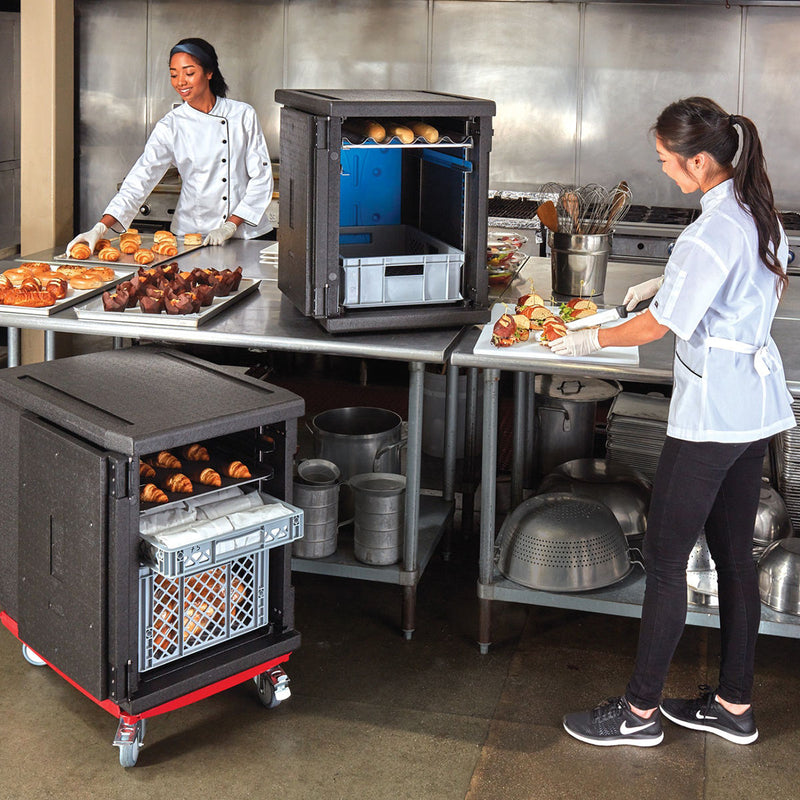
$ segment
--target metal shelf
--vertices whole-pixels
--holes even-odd
[[[638,567],[619,583],[595,591],[568,593],[555,593],[530,589],[507,579],[496,568],[490,585],[478,584],[478,596],[483,599],[504,601],[638,618],[641,614],[645,583],[645,576]],[[790,614],[780,613],[762,604],[759,633],[791,638],[800,638],[800,618]],[[686,624],[705,627],[719,627],[719,617],[718,608],[688,604]]]
[[[337,551],[330,556],[319,559],[292,558],[291,565],[293,571],[338,576],[401,585],[415,585],[428,564],[443,533],[453,509],[453,504],[436,497],[421,495],[420,500],[418,533],[417,570],[412,572],[404,570],[402,561],[392,565],[368,565],[357,560],[353,553],[353,536],[340,532]]]

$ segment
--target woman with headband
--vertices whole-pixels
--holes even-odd
[[[68,255],[77,242],[85,242],[92,250],[108,229],[121,233],[129,227],[140,207],[170,166],[175,166],[181,176],[182,187],[171,226],[174,234],[202,233],[206,245],[221,245],[232,237],[251,238],[263,235],[272,228],[265,213],[272,197],[273,181],[270,160],[265,139],[254,109],[248,104],[226,98],[227,85],[221,73],[213,46],[199,37],[180,40],[170,51],[169,67],[171,83],[184,102],[169,112],[156,124],[141,155],[130,171],[98,223],[90,230],[75,237],[67,247]]]

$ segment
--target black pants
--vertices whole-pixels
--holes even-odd
[[[685,625],[687,602],[686,568],[691,551],[704,526],[709,549],[717,569],[721,639],[719,695],[728,702],[745,704],[751,701],[756,640],[760,619],[760,602],[757,573],[752,554],[754,523],[759,501],[763,459],[769,439],[740,444],[684,441],[667,437],[655,475],[644,548],[647,578],[635,668],[626,692],[627,700],[637,708],[648,709],[659,704],[669,665]]]

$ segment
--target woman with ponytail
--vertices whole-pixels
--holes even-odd
[[[654,479],[644,550],[647,578],[634,672],[624,694],[589,711],[567,714],[563,724],[569,734],[590,744],[652,746],[663,741],[661,715],[680,726],[713,733],[735,743],[750,744],[758,735],[751,704],[755,651],[761,608],[752,542],[764,458],[770,437],[795,425],[781,359],[769,332],[780,297],[786,286],[787,240],[778,218],[756,126],[745,116],[729,114],[708,98],[690,97],[665,107],[653,127],[661,169],[686,194],[701,190],[702,214],[678,237],[663,276],[629,288],[624,303],[631,309],[642,300],[653,297],[650,308],[618,327],[576,331],[550,345],[555,352],[574,356],[590,353],[604,346],[637,345],[656,340],[670,330],[675,334],[674,385],[665,442]],[[699,698],[663,699],[662,693],[670,662],[684,628],[687,608],[686,569],[692,548],[703,529],[718,573],[721,655],[717,688],[701,687]]]
[[[119,234],[128,228],[142,204],[170,166],[177,167],[183,185],[170,228],[175,234],[200,233],[204,236],[203,244],[220,245],[232,237],[253,238],[267,233],[271,228],[266,212],[272,197],[273,183],[271,164],[264,136],[254,109],[248,104],[227,98],[227,85],[219,67],[216,51],[210,43],[198,37],[180,40],[170,51],[169,66],[171,83],[183,102],[158,121],[147,142],[143,153],[131,169],[116,195],[108,205],[101,220],[90,231],[78,235],[67,245],[67,254],[77,242],[86,242],[92,249],[110,228]]]

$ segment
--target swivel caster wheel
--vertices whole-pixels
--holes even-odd
[[[120,719],[113,745],[119,748],[119,760],[122,767],[127,768],[135,766],[138,758],[139,751],[142,747],[146,724],[144,719],[133,722]]]
[[[22,648],[22,655],[25,660],[32,665],[37,666],[44,666],[47,662],[39,656],[27,645],[23,643]]]
[[[276,707],[282,702],[290,697],[289,680],[288,676],[280,666],[276,666],[264,673],[254,676],[253,680],[256,685],[260,702],[267,708],[271,709]]]

